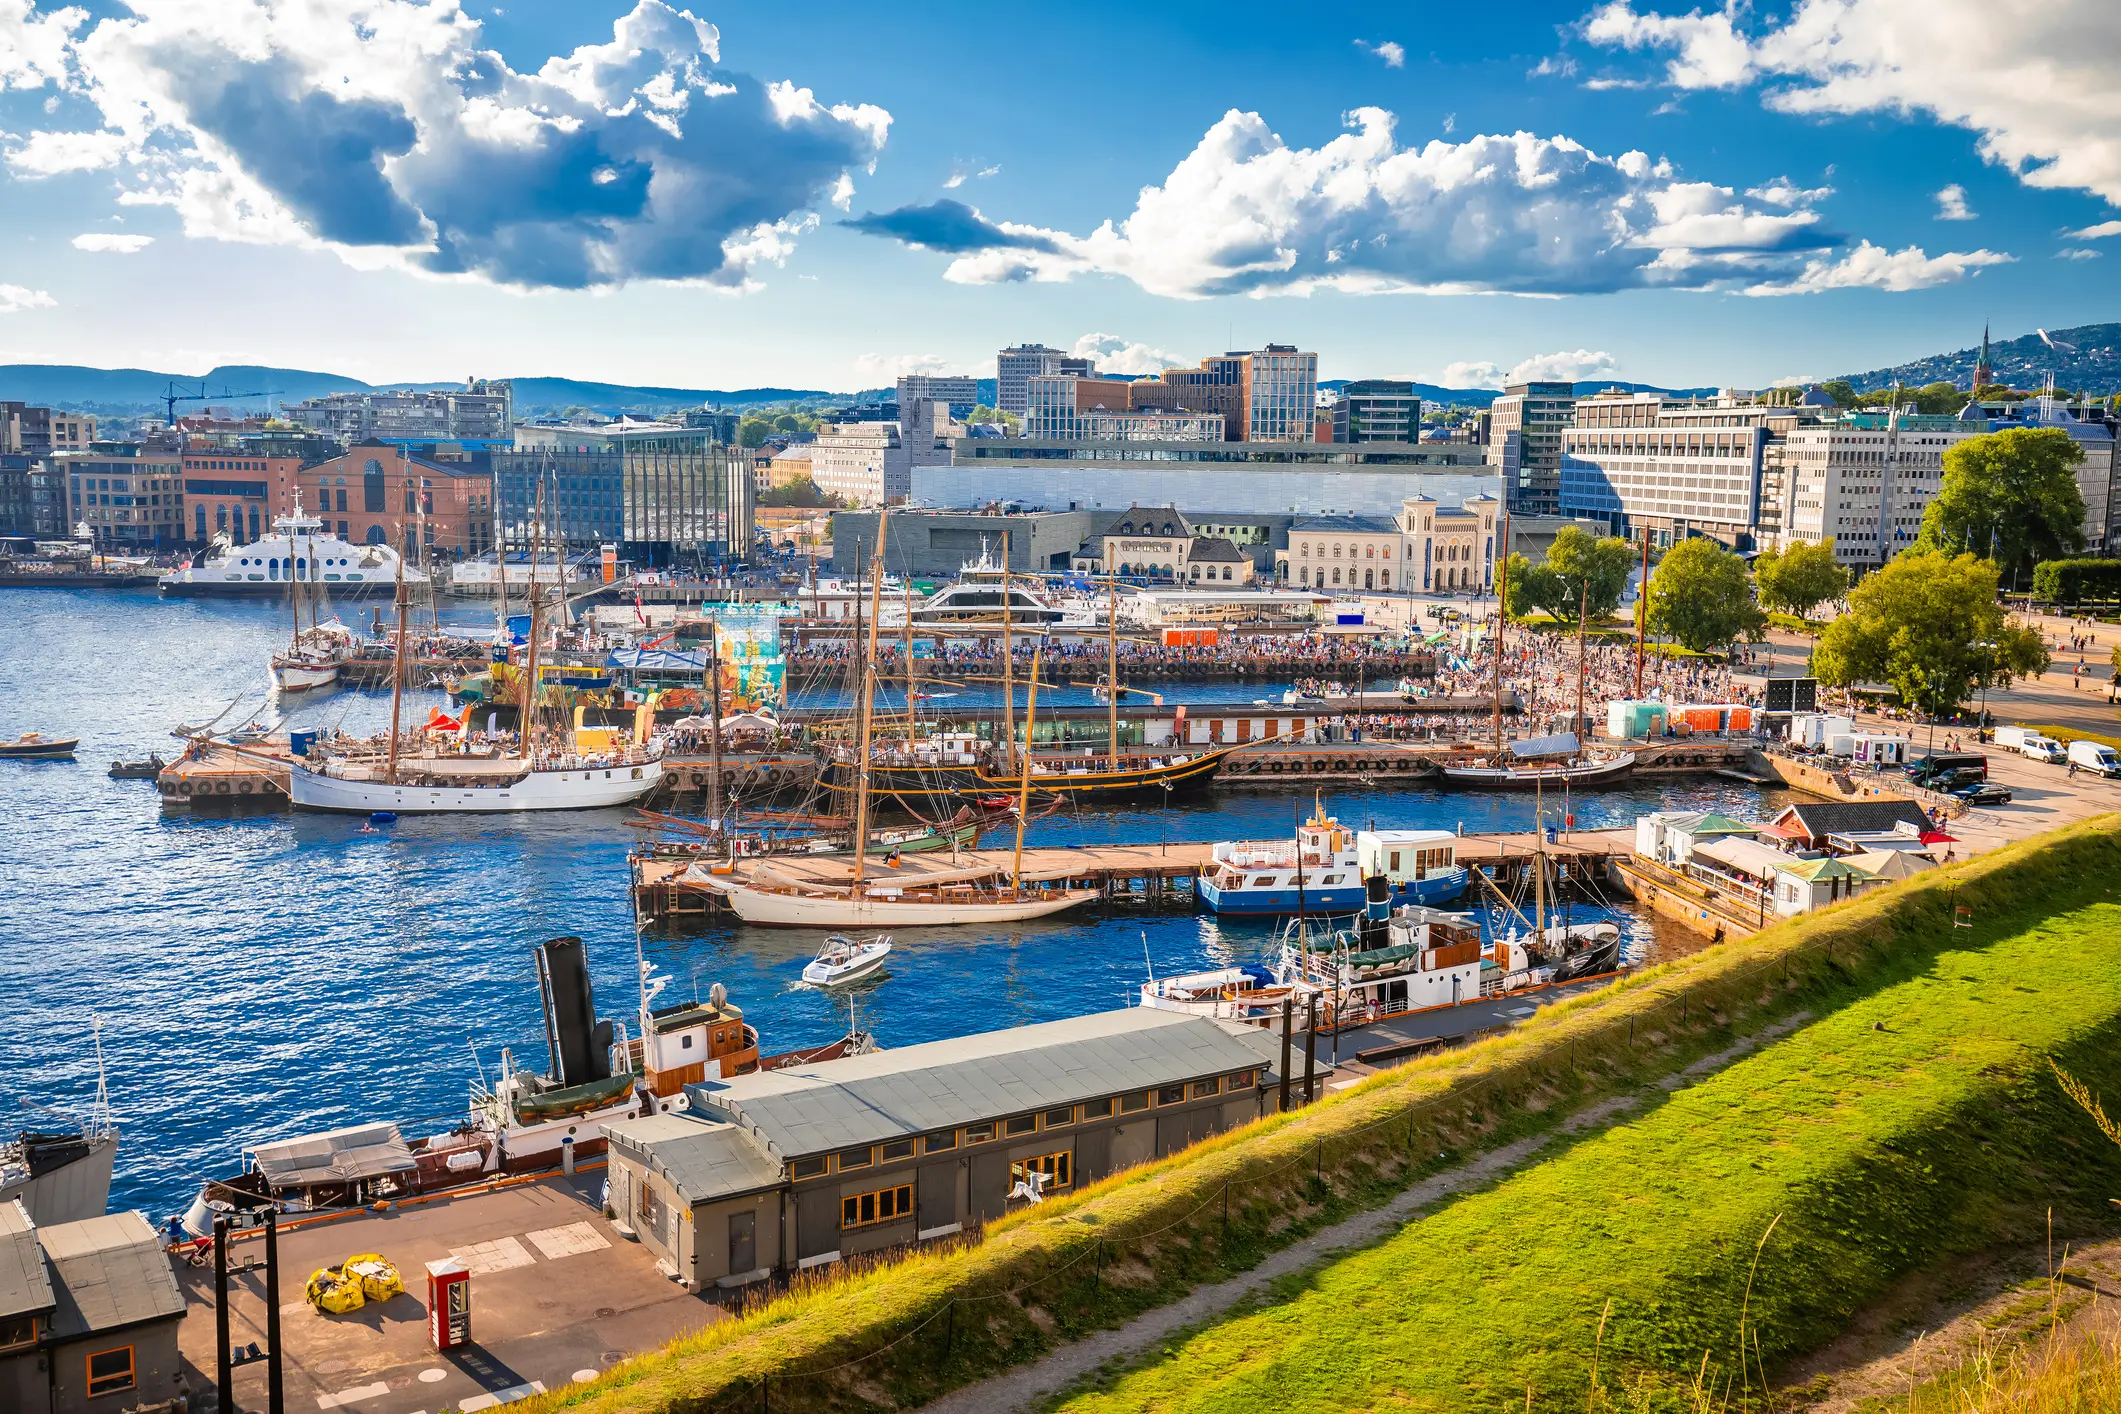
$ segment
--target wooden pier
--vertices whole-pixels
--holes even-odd
[[[777,875],[843,886],[851,880],[853,860],[845,855],[773,855],[722,861],[710,845],[662,843],[637,852],[632,859],[632,889],[637,918],[655,920],[727,916],[721,884],[745,881],[752,870],[769,865]],[[1197,878],[1210,862],[1212,846],[1204,843],[1143,844],[1024,849],[1021,863],[1025,881],[1101,888],[1109,901],[1149,907],[1193,903]],[[1632,831],[1578,831],[1545,847],[1564,887],[1605,879],[1608,860],[1632,848]],[[1005,876],[1014,868],[1013,850],[989,848],[904,856],[894,869],[872,852],[865,873],[872,882],[917,883],[924,875],[988,867]],[[1536,841],[1531,834],[1461,836],[1456,843],[1459,863],[1486,871],[1505,890],[1514,887],[1532,859]]]
[[[166,767],[157,779],[157,788],[165,810],[280,810],[288,808],[292,758],[286,740],[239,747],[216,744],[186,755]]]

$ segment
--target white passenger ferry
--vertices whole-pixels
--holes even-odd
[[[166,573],[159,579],[159,592],[166,597],[230,597],[287,598],[295,581],[342,598],[393,592],[399,555],[389,545],[355,545],[329,534],[315,533],[323,523],[298,513],[275,519],[274,532],[248,545],[211,548],[200,563]],[[403,580],[409,585],[427,584],[427,575],[407,564]]]

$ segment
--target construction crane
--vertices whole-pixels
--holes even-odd
[[[211,394],[206,391],[206,380],[202,379],[198,384],[200,390],[197,394],[177,392],[180,385],[176,380],[169,380],[164,398],[166,409],[165,424],[173,430],[176,424],[175,407],[178,402],[207,402],[219,399],[229,399],[278,396],[283,390],[267,390],[237,394],[226,389],[220,394]]]

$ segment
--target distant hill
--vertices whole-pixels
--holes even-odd
[[[175,381],[178,394],[207,393],[206,404],[261,410],[271,401],[292,402],[336,392],[402,388],[431,390],[461,387],[456,381],[373,383],[330,373],[256,365],[229,365],[212,368],[203,377],[132,368],[106,369],[70,365],[0,364],[0,398],[105,415],[142,415],[165,410],[164,394]],[[536,376],[513,378],[517,410],[526,416],[578,406],[608,414],[696,407],[704,403],[736,408],[791,402],[844,403],[852,400],[848,393],[774,387],[722,390],[625,385]],[[203,405],[197,397],[178,406],[180,412]]]
[[[2002,341],[1991,340],[1991,361],[1996,381],[2024,390],[2037,390],[2051,370],[2058,386],[2078,392],[2109,392],[2121,388],[2121,323],[2106,323],[2047,331],[2059,342],[2076,346],[2076,353],[2054,351],[2033,333]],[[1859,393],[1891,388],[1897,382],[1914,387],[1945,381],[1969,388],[1979,351],[1978,344],[1952,353],[1938,354],[1890,367],[1845,376]]]

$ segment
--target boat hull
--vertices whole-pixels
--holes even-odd
[[[1115,798],[1195,790],[1209,786],[1229,751],[1206,752],[1180,763],[1107,771],[1069,771],[1035,772],[1030,778],[1030,792],[1042,798]],[[1006,797],[1013,802],[1023,788],[1020,774],[999,774],[977,766],[871,766],[870,787],[875,798],[904,800],[970,796]],[[846,762],[832,761],[823,766],[818,780],[828,790],[850,796],[858,787],[857,775]]]
[[[1631,752],[1609,761],[1587,765],[1536,769],[1519,767],[1469,767],[1447,766],[1439,768],[1445,783],[1459,788],[1501,790],[1557,789],[1566,786],[1577,790],[1621,783],[1632,771],[1636,758]]]
[[[1060,890],[999,902],[957,901],[920,902],[846,896],[809,896],[775,893],[738,886],[724,891],[730,907],[743,922],[760,926],[805,927],[816,928],[938,926],[1016,922],[1047,916],[1088,903],[1101,896],[1096,890]]]
[[[345,780],[296,767],[291,775],[290,796],[295,808],[315,811],[366,814],[384,810],[401,814],[473,814],[596,809],[631,804],[654,791],[662,779],[661,761],[641,765],[564,771],[534,771],[508,784],[471,787],[441,787],[418,783]]]
[[[1242,889],[1223,889],[1204,878],[1198,885],[1199,896],[1210,911],[1223,916],[1284,916],[1297,914],[1346,913],[1362,910],[1365,902],[1365,890],[1360,884],[1324,888],[1308,887],[1300,892],[1294,888]]]
[[[187,598],[288,599],[289,583],[285,580],[256,583],[234,580],[183,578],[181,571],[158,580],[158,591],[162,597]],[[358,581],[304,582],[306,586],[327,591],[334,600],[375,596],[388,597],[395,593],[394,578],[382,573],[378,579]],[[415,587],[414,578],[408,574],[407,587]]]
[[[337,682],[340,676],[339,664],[283,664],[275,663],[271,669],[275,685],[282,693],[307,691],[327,687]]]
[[[32,743],[0,743],[0,759],[37,760],[72,759],[78,746],[78,739],[61,740]]]

